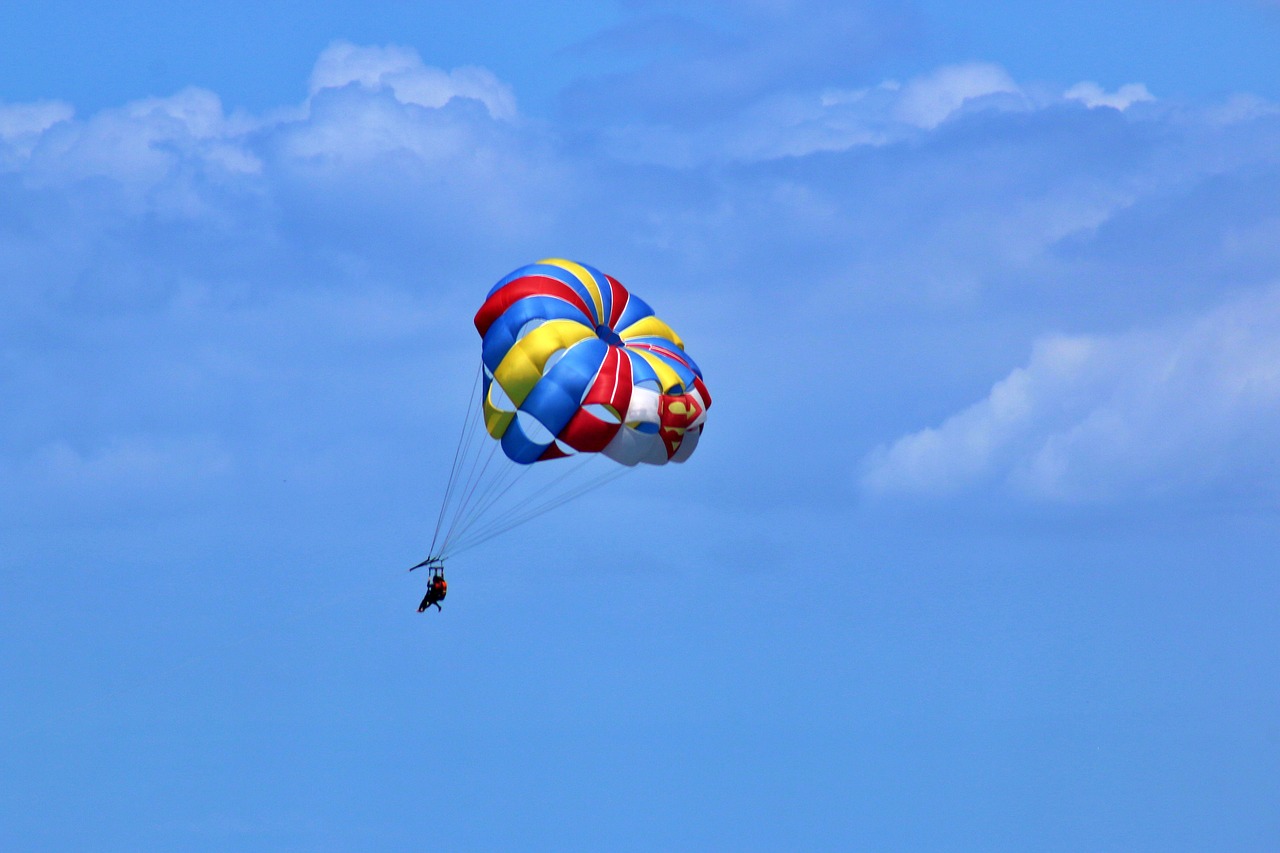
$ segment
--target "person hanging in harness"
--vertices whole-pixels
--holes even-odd
[[[418,609],[419,614],[425,611],[432,605],[436,606],[437,610],[443,612],[440,603],[447,595],[447,583],[443,574],[443,566],[431,566],[431,579],[430,579],[427,591]]]

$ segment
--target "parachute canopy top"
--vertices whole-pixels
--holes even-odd
[[[693,454],[712,400],[698,366],[684,349],[683,341],[647,304],[612,277],[586,265],[563,259],[546,259],[518,269],[496,283],[474,318],[482,339],[483,411],[486,430],[510,459],[523,465],[580,453],[601,453],[624,465],[680,463]]]

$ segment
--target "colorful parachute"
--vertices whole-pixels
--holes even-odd
[[[623,476],[641,462],[656,465],[686,460],[698,445],[711,399],[700,372],[674,331],[654,315],[651,308],[614,279],[590,267],[564,259],[547,259],[518,269],[495,284],[474,319],[482,340],[481,359],[426,560],[418,565],[442,571],[444,561]],[[543,467],[534,462],[575,455],[577,462]]]
[[[474,319],[482,340],[484,426],[511,460],[524,464],[580,453],[601,453],[622,464],[683,462],[697,446],[711,398],[698,367],[685,351],[680,337],[655,315],[651,307],[611,277],[585,265],[562,259],[546,259],[516,270],[495,284]]]

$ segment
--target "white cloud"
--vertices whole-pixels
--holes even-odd
[[[463,160],[473,153],[477,159],[485,156],[485,145],[477,132],[483,130],[472,121],[440,116],[437,110],[427,111],[406,108],[402,102],[369,96],[366,92],[351,94],[341,91],[330,94],[322,93],[312,100],[309,119],[281,127],[278,136],[282,150],[294,161],[305,161],[320,157],[354,162],[382,159],[388,155],[409,154],[429,162]]]
[[[312,98],[325,89],[338,88],[355,83],[371,90],[389,90],[401,103],[433,108],[442,107],[455,97],[474,99],[484,104],[492,118],[511,121],[517,114],[515,96],[511,89],[485,68],[463,67],[449,71],[425,65],[416,51],[400,46],[360,46],[340,41],[329,46],[320,56],[311,74],[310,91]]]
[[[217,93],[192,87],[166,97],[142,99],[76,119],[69,106],[54,102],[0,107],[0,170],[19,174],[19,184],[33,190],[71,189],[96,199],[80,209],[86,214],[115,205],[130,215],[151,210],[170,220],[221,222],[234,229],[245,205],[267,204],[276,191],[359,196],[361,206],[380,198],[383,209],[437,206],[461,222],[476,216],[499,225],[528,220],[527,193],[543,193],[563,176],[540,126],[518,122],[512,90],[484,68],[463,68],[448,72],[426,66],[414,51],[396,47],[364,47],[338,42],[321,53],[311,78],[311,94],[304,103],[255,115],[226,112]],[[553,207],[544,203],[541,217]]]
[[[1063,97],[1068,100],[1074,100],[1084,103],[1088,108],[1107,107],[1122,111],[1126,110],[1135,103],[1153,101],[1154,97],[1141,82],[1122,85],[1116,92],[1108,93],[1097,84],[1090,81],[1084,81],[1073,86],[1064,93]]]
[[[940,426],[912,433],[876,450],[864,462],[862,486],[870,494],[945,495],[992,487],[1039,500],[1082,502],[1105,501],[1114,498],[1176,495],[1237,486],[1262,448],[1273,447],[1280,420],[1280,288],[1232,303],[1189,322],[1114,336],[1046,337],[1037,343],[1028,363],[997,383],[985,399],[945,420]]]
[[[71,105],[58,101],[41,101],[32,103],[6,104],[0,103],[0,170],[14,169],[27,160],[43,133],[58,123],[71,120],[74,115],[74,109]]]
[[[205,175],[251,175],[263,172],[262,142],[279,142],[278,150],[291,157],[304,159],[330,155],[362,161],[407,152],[430,161],[467,160],[501,171],[503,157],[494,153],[497,143],[484,124],[516,119],[515,100],[510,88],[485,69],[471,67],[445,71],[425,65],[414,50],[397,47],[363,47],[339,41],[319,56],[310,79],[310,98],[301,108],[282,109],[257,117],[240,114],[227,115],[216,93],[191,87],[167,97],[142,99],[74,121],[71,106],[57,102],[0,106],[0,168],[21,169],[34,185],[64,184],[99,177],[110,178],[138,198],[185,172]],[[459,97],[483,105],[482,120],[471,116],[441,118],[442,109]],[[359,91],[344,92],[353,83]]]
[[[1280,105],[1256,96],[1247,94],[1234,94],[1221,103],[1212,106],[1203,111],[1207,121],[1214,124],[1226,125],[1251,122],[1261,118],[1280,115]]]
[[[82,121],[65,120],[46,127],[38,145],[29,146],[25,173],[35,185],[63,184],[96,177],[110,178],[141,193],[162,181],[183,163],[201,162],[217,171],[257,172],[261,165],[244,145],[243,134],[253,126],[244,119],[228,120],[217,95],[204,89],[189,88],[167,97],[138,100],[116,109],[103,110]]]
[[[815,91],[768,95],[725,119],[690,130],[659,125],[630,125],[608,131],[611,151],[625,159],[685,166],[716,160],[757,161],[828,151],[839,151],[861,146],[879,146],[929,133],[978,102],[993,109],[1022,111],[1043,105],[1042,100],[1026,92],[1001,67],[984,62],[942,67],[904,82],[888,79],[874,86],[855,89],[827,88]]]
[[[939,68],[931,74],[916,78],[904,86],[894,110],[895,117],[906,123],[925,129],[935,128],[963,107],[968,102],[985,96],[999,94],[1021,94],[1021,90],[1003,69],[995,65],[984,63],[974,63]]]
[[[30,103],[6,104],[0,103],[0,138],[8,141],[40,134],[56,123],[71,119],[74,114],[74,108],[65,102],[55,101],[42,101]]]

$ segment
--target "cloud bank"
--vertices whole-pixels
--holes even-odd
[[[1259,460],[1276,458],[1275,436],[1280,432],[1280,289],[1272,289],[1212,311],[1189,322],[1110,336],[1051,336],[1037,341],[1028,362],[995,384],[986,397],[937,426],[906,435],[870,454],[861,483],[869,492],[941,495],[996,488],[1039,500],[1096,503],[1127,496],[1160,498],[1215,488],[1275,491],[1267,468],[1258,469]]]
[[[948,121],[980,111],[1029,113],[1075,102],[1091,109],[1105,107],[1123,112],[1134,105],[1156,100],[1142,83],[1125,84],[1112,93],[1087,80],[1058,93],[1042,85],[1018,85],[1001,66],[989,63],[969,63],[942,67],[904,81],[888,79],[869,87],[849,88],[832,87],[774,93],[747,102],[740,111],[699,121],[675,123],[630,122],[611,129],[604,134],[612,154],[624,159],[684,166],[729,161],[750,162],[914,141]]]
[[[1137,82],[1117,87],[1020,81],[992,62],[944,66],[895,80],[861,80],[852,67],[796,56],[768,58],[795,74],[707,82],[719,105],[706,110],[626,94],[651,85],[643,73],[600,75],[569,91],[566,104],[611,101],[613,109],[548,118],[522,115],[513,88],[483,68],[436,69],[407,47],[334,44],[316,59],[305,100],[256,115],[225,109],[218,94],[196,87],[84,115],[59,101],[0,105],[0,329],[4,335],[0,389],[10,405],[0,436],[10,501],[124,482],[122,471],[173,467],[192,476],[154,477],[163,489],[237,492],[290,472],[359,490],[367,477],[392,477],[451,425],[446,402],[474,347],[464,318],[493,279],[534,257],[567,254],[612,271],[669,315],[713,377],[721,418],[701,452],[730,499],[809,500],[847,488],[849,462],[837,473],[830,459],[859,460],[863,496],[952,495],[994,489],[1044,502],[1129,501],[1149,495],[1202,495],[1242,483],[1277,452],[1271,367],[1277,326],[1273,287],[1280,269],[1280,109],[1253,97],[1202,106],[1163,102]],[[750,27],[766,28],[771,11],[752,10],[738,42],[669,20],[681,48],[656,64],[672,75],[719,57],[731,65],[765,62]],[[804,376],[831,402],[798,419],[777,397]],[[789,449],[746,470],[739,463],[782,434]],[[413,409],[418,430],[390,426]]]

